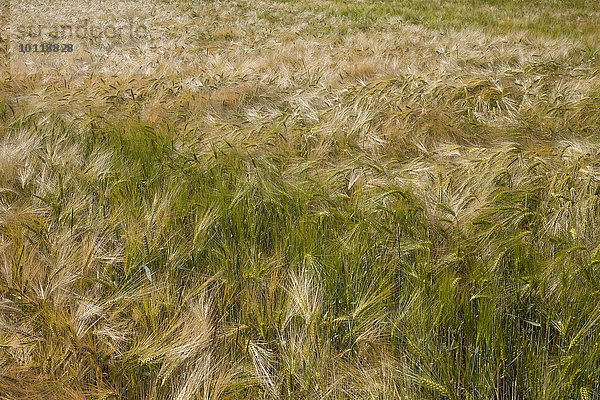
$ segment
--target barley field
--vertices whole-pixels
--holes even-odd
[[[583,0],[352,0],[146,0],[2,1],[0,83],[0,400],[127,399],[413,399],[600,399],[600,2]],[[48,41],[73,44],[73,52],[43,54],[21,51],[20,44]],[[105,31],[75,36],[82,21]],[[136,35],[122,33],[134,22]]]

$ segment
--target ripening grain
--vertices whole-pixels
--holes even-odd
[[[0,63],[0,399],[592,399],[600,396],[600,118],[599,7],[585,0],[503,1],[336,1],[144,1],[110,0],[108,9],[94,2],[32,1],[12,5],[11,23],[2,33],[14,38]],[[81,20],[82,14],[99,27],[132,21],[148,29],[136,39],[74,38],[74,53],[39,56],[17,52],[19,25]]]

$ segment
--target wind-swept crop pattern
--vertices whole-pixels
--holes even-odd
[[[36,58],[5,51],[0,71],[0,399],[594,399],[600,397],[600,84],[597,37],[600,24],[597,4],[584,1],[446,1],[435,7],[427,1],[180,1],[154,1],[139,18],[148,22],[150,38],[135,44],[88,42],[69,65],[36,67]],[[126,2],[114,0],[114,7],[97,18],[115,18]]]

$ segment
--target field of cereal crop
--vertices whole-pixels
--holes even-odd
[[[508,399],[599,399],[600,391],[600,3],[586,0],[379,0],[375,1],[299,0],[230,1],[218,0],[23,0],[1,1],[0,28],[0,400],[126,399]]]

